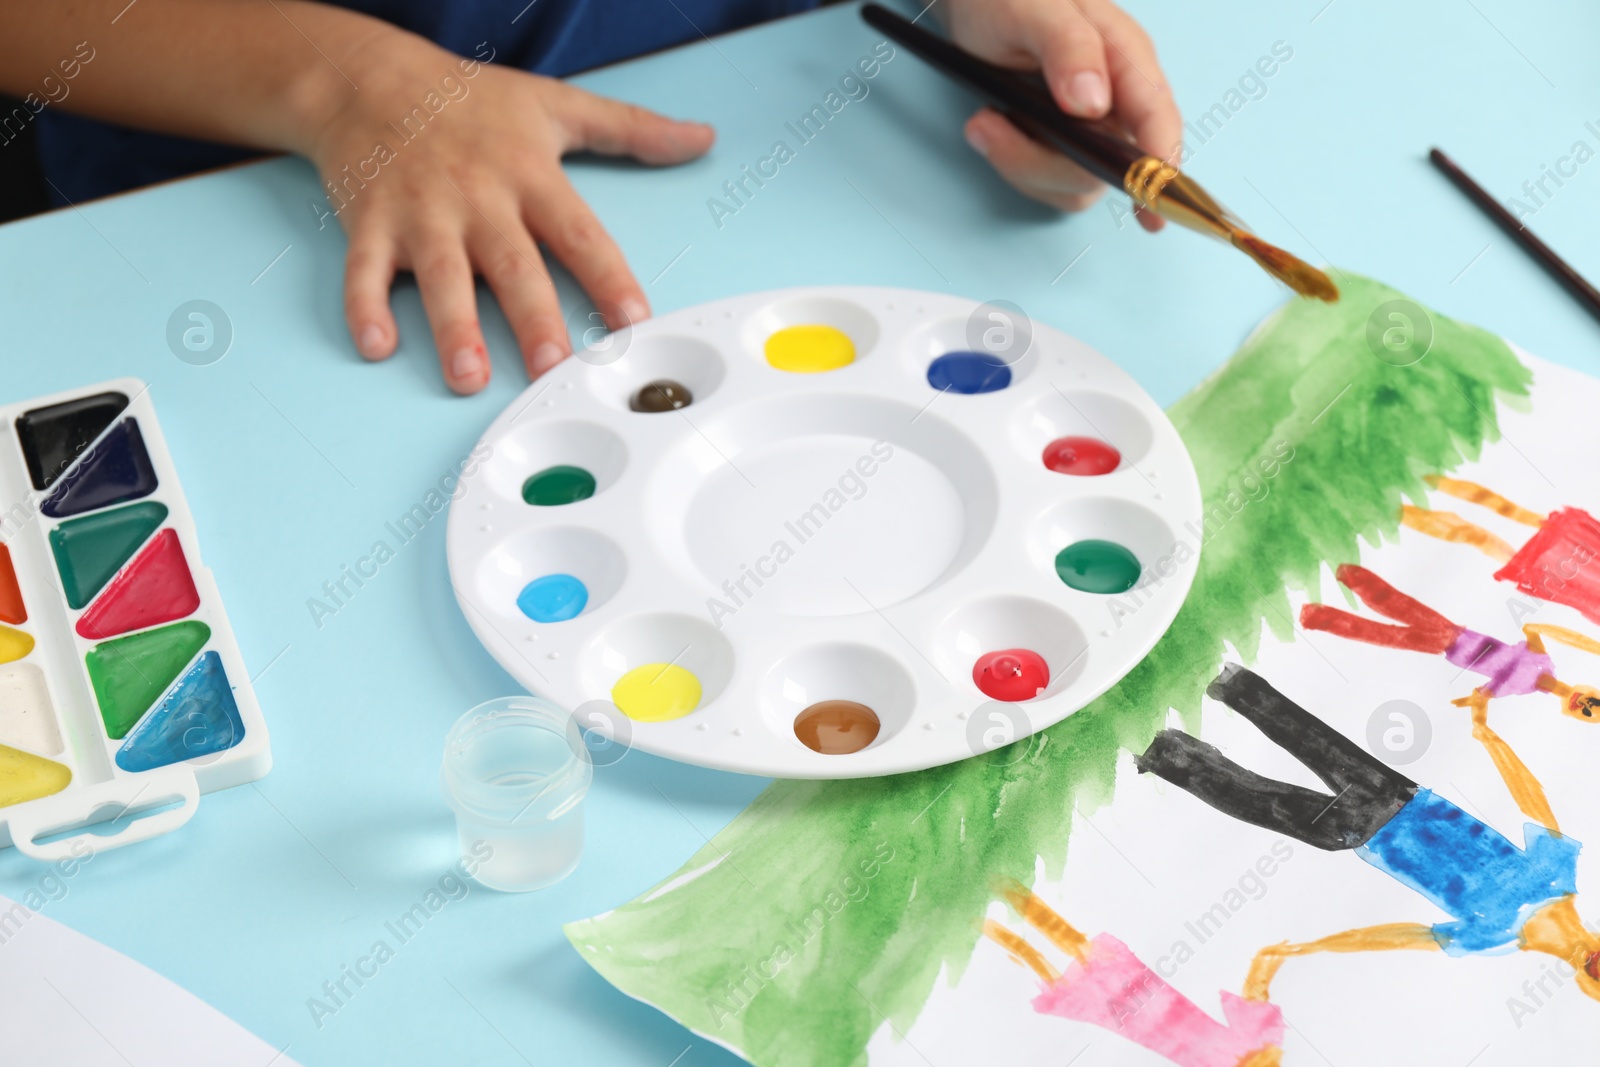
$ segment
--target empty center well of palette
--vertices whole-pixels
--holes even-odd
[[[974,554],[993,518],[994,485],[988,468],[969,441],[934,416],[916,420],[917,410],[894,402],[858,397],[807,396],[784,403],[762,402],[703,428],[705,435],[687,439],[684,461],[663,463],[650,513],[675,519],[687,559],[709,591],[708,609],[720,619],[754,605],[765,611],[802,616],[831,616],[863,613],[903,601],[927,589]]]

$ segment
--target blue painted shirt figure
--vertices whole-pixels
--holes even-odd
[[[336,5],[377,17],[426,38],[462,56],[514,66],[532,73],[560,77],[816,7],[815,0],[538,0],[335,0]],[[231,147],[142,132],[48,108],[38,115],[39,153],[56,205],[87,200],[250,158],[257,153]]]
[[[1525,825],[1523,849],[1449,801],[1423,788],[1356,853],[1434,902],[1457,920],[1433,926],[1434,935],[1446,953],[1463,955],[1513,949],[1528,918],[1544,904],[1576,892],[1576,863],[1581,843],[1531,822]]]

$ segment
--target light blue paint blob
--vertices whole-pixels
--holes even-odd
[[[582,612],[588,601],[588,591],[582,580],[567,574],[549,574],[536,579],[525,586],[517,598],[517,606],[529,618],[537,622],[548,623],[564,621],[574,618]]]
[[[970,395],[999,391],[1008,387],[1013,379],[1011,369],[1002,358],[991,353],[974,351],[953,351],[940,356],[930,364],[927,375],[930,386],[938,390]]]
[[[208,650],[165,697],[129,734],[116,756],[116,764],[125,771],[140,772],[229,749],[243,741],[245,728],[218,653]]]

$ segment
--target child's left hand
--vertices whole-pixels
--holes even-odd
[[[1175,163],[1181,144],[1182,121],[1149,37],[1136,22],[1109,0],[943,0],[937,8],[960,46],[994,63],[1022,70],[1041,70],[1057,103],[1070,115],[1092,119],[1108,117],[1124,127],[1144,152]],[[984,107],[965,124],[966,139],[1021,193],[1067,212],[1088,208],[1104,190],[1103,184],[1063,155],[1029,138],[992,108]],[[1144,228],[1153,231],[1164,225],[1159,217],[1141,210],[1137,214]]]

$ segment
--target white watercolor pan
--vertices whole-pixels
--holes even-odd
[[[1055,723],[1108,689],[1147,653],[1177,614],[1197,568],[1201,500],[1190,456],[1164,413],[1122,369],[1075,339],[1002,308],[946,295],[880,288],[833,287],[751,294],[665,315],[606,338],[535,382],[486,430],[450,510],[447,557],[458,600],[473,630],[498,662],[532,692],[572,709],[602,747],[611,740],[691,764],[796,779],[855,777],[912,771],[976,755]],[[870,707],[877,724],[839,753],[802,744],[795,722],[808,707],[832,700]],[[630,410],[638,389],[662,378],[682,385],[693,401],[675,411]],[[803,373],[779,367],[842,363],[837,369]]]
[[[42,861],[124,845],[175,829],[194,815],[201,793],[255,780],[269,771],[271,759],[267,733],[215,583],[202,561],[194,525],[145,384],[132,378],[0,407],[5,439],[0,444],[0,829],[0,841]],[[75,832],[106,820],[125,820],[106,832]]]

